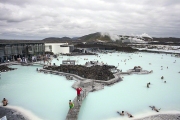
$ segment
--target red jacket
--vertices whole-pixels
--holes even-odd
[[[80,95],[80,92],[83,90],[81,88],[77,88],[76,91],[77,91],[77,95]]]

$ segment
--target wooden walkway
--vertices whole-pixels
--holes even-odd
[[[1,63],[0,66],[5,65],[21,65],[26,66],[30,65],[37,66],[49,66],[47,64],[35,62],[25,63],[14,61],[16,62],[13,62]]]
[[[68,113],[66,117],[66,120],[77,120],[78,119],[78,115],[83,101],[85,99],[89,92],[87,91],[83,91],[85,92],[81,95],[80,100],[79,102],[77,99],[77,97],[75,97],[73,101],[74,105],[74,106],[70,111],[69,109]]]
[[[21,65],[21,63],[15,62],[9,62],[7,63],[1,63],[0,66],[5,65]]]
[[[45,66],[49,66],[47,64],[34,62],[33,61],[32,65],[38,65]]]

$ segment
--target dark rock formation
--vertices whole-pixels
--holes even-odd
[[[61,72],[70,73],[75,74],[84,78],[90,79],[103,80],[107,81],[108,80],[114,78],[114,75],[113,74],[109,69],[115,68],[115,66],[111,66],[105,65],[101,66],[97,65],[95,66],[87,67],[80,65],[62,65],[58,66],[50,66],[44,69],[53,70],[55,70]]]
[[[55,55],[54,54],[53,52],[46,51],[45,54]]]
[[[78,52],[79,53],[83,51],[79,49],[75,49],[71,52]]]
[[[78,44],[76,45],[75,46],[75,47],[80,48],[97,48],[107,50],[113,50],[127,52],[135,52],[139,50],[137,49],[133,49],[132,47],[126,46],[122,46],[110,45],[96,44]]]
[[[0,67],[0,71],[3,72],[5,72],[17,69],[18,68],[10,68],[6,65],[1,65]]]
[[[155,38],[154,36],[153,41],[163,42],[161,43],[166,42],[180,42],[180,38],[171,37],[161,38]]]
[[[4,117],[5,115],[7,118],[7,120],[29,120],[25,117],[20,113],[14,110],[4,107],[0,107],[0,118]]]

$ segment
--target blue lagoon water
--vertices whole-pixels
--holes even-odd
[[[75,81],[67,81],[64,76],[60,76],[49,74],[37,73],[36,70],[37,67],[30,67],[16,66],[12,66],[10,67],[19,68],[16,70],[1,74],[0,87],[0,98],[7,98],[9,102],[8,106],[17,106],[22,108],[26,110],[28,110],[36,116],[38,116],[34,118],[37,118],[45,120],[54,120],[65,119],[69,108],[68,104],[70,99],[74,99],[75,95],[76,95],[74,90],[71,87],[74,82]],[[30,115],[31,119],[35,117]]]
[[[53,59],[52,63],[61,64],[62,60],[71,59],[77,61],[77,64],[85,64],[86,61],[94,60],[116,66],[123,71],[127,71],[135,66],[140,66],[146,70],[153,70],[153,73],[145,75],[125,75],[122,81],[112,86],[108,86],[103,90],[91,93],[87,97],[84,101],[80,110],[79,116],[79,120],[99,120],[122,119],[126,119],[127,116],[122,117],[117,114],[116,111],[128,111],[136,117],[141,117],[144,115],[154,114],[155,112],[151,110],[148,106],[152,105],[162,109],[160,113],[167,112],[171,112],[180,111],[180,94],[179,96],[180,88],[180,73],[178,73],[180,70],[180,58],[173,57],[169,54],[139,53],[112,53],[108,54],[99,54],[100,57],[94,56],[71,56],[73,57],[66,56],[60,57],[59,60]],[[21,107],[25,110],[29,111],[40,119],[47,120],[64,120],[67,114],[68,110],[68,99],[74,99],[76,92],[75,90],[71,88],[72,84],[76,81],[69,81],[65,79],[65,77],[56,75],[39,73],[35,72],[37,67],[33,66],[29,67],[21,66],[12,66],[19,69],[5,73],[1,73],[2,77],[0,81],[0,98],[6,97],[9,101],[9,106]],[[150,88],[145,87],[149,81],[151,83]],[[161,80],[161,76],[165,76],[163,80]],[[164,83],[165,80],[168,83]],[[87,60],[83,60],[86,58]]]

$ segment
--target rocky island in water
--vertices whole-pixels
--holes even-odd
[[[5,72],[17,69],[18,68],[11,68],[6,65],[0,65],[0,72]]]
[[[70,73],[75,74],[84,78],[90,79],[101,80],[106,80],[104,81],[114,78],[114,76],[112,72],[109,70],[115,68],[115,66],[111,66],[105,65],[101,66],[99,65],[88,67],[81,65],[62,65],[58,66],[49,66],[44,69],[51,70],[53,70],[61,72]]]

